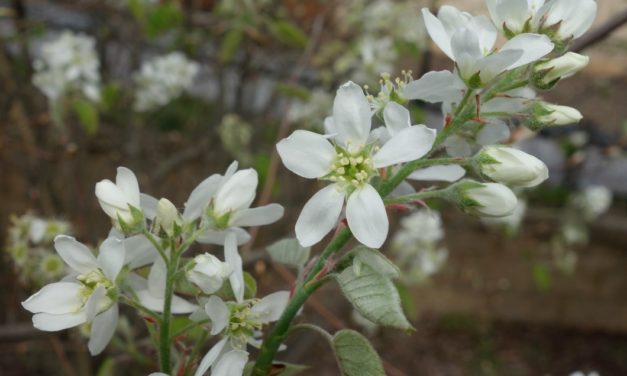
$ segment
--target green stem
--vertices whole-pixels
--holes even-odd
[[[169,375],[171,372],[170,352],[171,348],[171,320],[172,316],[171,311],[172,300],[174,292],[175,276],[178,266],[180,258],[180,254],[174,246],[172,246],[171,258],[170,262],[166,262],[167,271],[166,276],[166,282],[164,299],[163,314],[160,324],[159,351],[159,358],[161,371]]]
[[[440,190],[436,190],[420,192],[413,194],[398,197],[394,197],[390,198],[384,200],[385,204],[398,204],[405,203],[418,200],[423,200],[431,198],[436,198],[445,197],[448,193],[448,189],[442,189]]]

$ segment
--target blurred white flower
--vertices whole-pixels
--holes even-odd
[[[35,74],[33,76],[33,84],[39,88],[49,99],[54,101],[71,92],[79,93],[88,99],[95,102],[100,101],[100,79],[98,55],[95,49],[95,39],[89,36],[65,31],[59,37],[52,41],[44,44],[41,48],[40,57],[34,61]]]
[[[143,63],[139,72],[135,74],[134,79],[137,87],[135,95],[135,100],[134,109],[141,112],[154,110],[167,104],[178,97],[186,90],[190,88],[199,69],[199,65],[195,62],[188,60],[181,52],[174,52]]]
[[[608,210],[611,204],[613,196],[612,191],[604,186],[589,186],[575,196],[575,205],[580,209],[581,209],[585,218],[590,221],[595,219]]]

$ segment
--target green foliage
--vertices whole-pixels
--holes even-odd
[[[550,289],[552,281],[550,271],[548,267],[544,264],[538,263],[533,266],[533,279],[537,288],[542,291],[546,291]]]
[[[355,267],[348,267],[336,277],[342,291],[346,297],[358,312],[371,321],[381,325],[406,330],[412,330],[413,328],[404,315],[401,305],[401,301],[397,290],[392,281],[389,277],[374,270],[368,264],[362,264],[359,270],[359,274],[355,274]]]
[[[99,125],[99,115],[97,107],[91,102],[86,100],[81,99],[77,99],[72,102],[72,107],[74,111],[78,117],[85,131],[89,135],[93,135],[97,132]]]
[[[244,297],[246,299],[251,299],[255,297],[257,293],[257,283],[255,279],[252,275],[247,272],[244,272],[244,282],[245,286]]]
[[[377,273],[389,278],[396,278],[400,276],[400,271],[398,267],[381,253],[378,250],[369,248],[364,246],[359,246],[352,250],[355,252],[355,257],[353,263],[353,271],[356,275],[360,275],[364,264],[365,265],[369,266],[371,270],[376,271]]]
[[[219,59],[221,63],[226,64],[230,62],[240,47],[242,43],[243,39],[243,31],[239,28],[235,28],[228,31],[222,41],[219,53]]]
[[[280,263],[295,267],[300,270],[305,264],[309,258],[310,252],[310,247],[302,247],[295,238],[289,238],[280,240],[267,247],[268,252],[274,262]]]
[[[116,374],[115,369],[115,362],[113,358],[106,358],[102,363],[98,369],[97,374],[97,376],[113,376]]]
[[[290,46],[300,48],[305,48],[308,43],[308,37],[298,26],[291,22],[287,20],[276,20],[274,21],[270,21],[268,25],[272,34],[280,41]]]
[[[337,332],[333,337],[332,344],[342,375],[349,376],[374,376],[385,375],[382,363],[378,355],[366,338],[354,330],[345,329]]]

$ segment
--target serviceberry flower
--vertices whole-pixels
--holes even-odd
[[[216,292],[222,287],[224,280],[230,276],[232,272],[231,267],[227,264],[222,262],[216,257],[208,253],[204,253],[195,257],[193,261],[193,266],[186,274],[188,280],[196,285],[206,294],[211,294]]]
[[[57,331],[77,326],[86,323],[91,323],[91,331],[88,346],[91,355],[99,354],[109,342],[115,332],[118,320],[117,289],[116,280],[124,264],[125,256],[124,244],[121,240],[113,238],[106,239],[102,244],[97,259],[88,248],[71,237],[59,234],[55,239],[55,249],[64,262],[72,269],[73,274],[64,281],[47,285],[22,303],[23,307],[34,314],[33,319],[33,325],[40,330],[49,331]]]
[[[509,215],[513,213],[517,205],[518,200],[515,194],[508,188],[504,185],[497,183],[481,183],[466,179],[459,182],[454,186],[451,187],[454,195],[452,197],[465,212],[476,216],[501,217]]]
[[[108,216],[117,224],[120,219],[127,224],[131,224],[135,223],[137,219],[133,214],[134,210],[141,210],[139,185],[136,176],[130,169],[123,167],[118,167],[116,179],[115,183],[107,179],[103,180],[96,184],[95,191],[99,204]]]
[[[473,17],[469,13],[461,12],[452,6],[442,6],[436,18],[426,7],[422,11],[425,25],[429,34],[433,40],[444,53],[456,63],[456,67],[461,78],[472,88],[480,87],[488,83],[500,73],[525,65],[537,60],[552,51],[554,46],[547,36],[538,34],[520,34],[506,42],[500,49],[494,52],[494,46],[497,36],[497,30],[487,18],[480,16]]]
[[[548,178],[548,168],[541,160],[529,154],[514,148],[501,145],[491,145],[483,148],[476,156],[474,160],[477,169],[481,174],[501,183],[523,187],[533,187],[538,185]]]
[[[310,131],[298,130],[277,144],[277,150],[285,166],[293,172],[305,178],[315,178],[331,182],[331,184],[316,193],[305,205],[297,221],[295,229],[297,238],[302,246],[309,246],[318,242],[336,225],[345,201],[347,222],[356,239],[370,247],[379,248],[388,236],[388,220],[383,201],[379,194],[370,183],[371,179],[379,174],[377,169],[415,160],[425,155],[431,148],[435,138],[435,131],[423,125],[406,126],[397,131],[390,130],[391,138],[380,147],[374,143],[369,142],[372,115],[369,103],[361,88],[352,82],[348,82],[339,88],[335,97],[330,127],[335,132],[327,137]]]

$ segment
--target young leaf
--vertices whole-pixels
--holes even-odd
[[[368,319],[378,324],[385,326],[393,327],[405,330],[412,330],[413,328],[404,315],[401,305],[401,301],[397,290],[390,278],[375,271],[368,265],[363,263],[358,276],[353,267],[348,267],[336,277],[341,289],[346,297],[352,304],[358,312]]]
[[[398,267],[381,253],[378,250],[369,248],[364,246],[359,246],[354,249],[355,255],[355,259],[359,260],[360,262],[369,266],[374,271],[384,276],[391,278],[397,278],[400,274]],[[360,273],[356,273],[354,274],[360,275]]]
[[[295,238],[289,238],[280,240],[270,245],[267,249],[273,261],[295,267],[299,269],[302,268],[309,258],[310,252],[310,247],[302,247]]]
[[[308,42],[308,38],[306,34],[296,25],[286,20],[278,20],[269,25],[272,33],[274,34],[277,39],[286,44],[295,47],[301,48],[305,48]]]
[[[353,330],[345,329],[337,332],[333,338],[332,344],[342,375],[349,376],[376,376],[385,375],[382,363],[377,353],[365,337]]]

